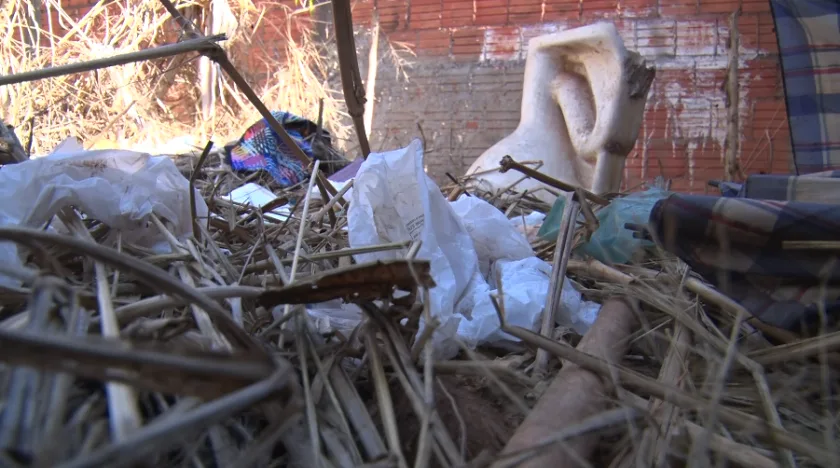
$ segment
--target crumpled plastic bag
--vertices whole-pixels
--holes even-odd
[[[349,241],[352,248],[396,242],[421,240],[422,244],[416,258],[430,261],[431,275],[437,285],[431,295],[430,312],[441,323],[433,339],[444,340],[454,334],[459,320],[455,313],[456,302],[464,293],[474,273],[478,268],[478,260],[469,235],[457,216],[436,185],[424,172],[422,157],[422,145],[416,138],[407,147],[389,152],[370,154],[356,174],[348,215]],[[404,258],[405,251],[390,251],[354,255],[358,263]],[[435,346],[444,346],[443,341]]]
[[[609,205],[601,209],[597,214],[599,222],[599,227],[591,237],[590,241],[580,248],[582,252],[607,264],[621,264],[626,263],[632,259],[634,254],[647,246],[654,246],[652,242],[643,239],[635,238],[632,231],[625,228],[625,224],[630,223],[647,225],[652,210],[657,201],[668,196],[669,192],[656,188],[651,188],[645,191],[636,192],[624,197],[614,199]]]
[[[501,277],[504,296],[503,303],[506,321],[510,325],[519,326],[533,331],[537,329],[541,313],[544,307],[550,281],[550,265],[533,256],[520,260],[499,260],[493,264],[492,278]],[[459,325],[458,334],[471,348],[484,343],[492,343],[503,340],[518,341],[518,339],[500,331],[500,322],[489,296],[498,292],[495,279],[491,284],[484,281],[471,290],[473,311],[471,320],[462,320]]]
[[[124,241],[147,247],[166,246],[165,240],[148,218],[152,213],[171,222],[176,236],[192,234],[189,183],[169,157],[153,157],[148,154],[119,150],[84,151],[71,141],[61,145],[63,149],[48,156],[0,168],[0,196],[5,202],[0,205],[0,225],[41,228],[64,207],[75,206],[89,217],[100,221],[121,232]],[[0,262],[13,268],[22,266],[17,244],[10,242],[0,242]],[[197,217],[207,217],[208,209],[202,197],[196,196]],[[14,286],[20,283],[0,273],[0,284]]]
[[[344,303],[339,299],[313,305],[307,305],[306,309],[308,314],[313,320],[316,329],[320,333],[327,333],[333,331],[338,331],[344,334],[347,338],[362,320],[363,313],[360,307],[351,303]]]
[[[536,330],[549,285],[550,265],[536,258],[527,240],[500,211],[485,201],[472,197],[463,197],[451,204],[447,202],[436,185],[423,171],[422,148],[419,140],[414,140],[408,147],[384,153],[371,153],[356,175],[348,216],[350,246],[355,248],[386,243],[421,240],[422,244],[416,258],[431,261],[431,274],[437,285],[431,292],[431,314],[441,322],[432,338],[437,358],[451,357],[459,350],[452,338],[457,336],[472,346],[497,340],[514,338],[500,333],[498,318],[488,296],[496,290],[496,277],[502,277],[506,318],[512,324]],[[359,263],[403,258],[406,251],[389,251],[355,255]],[[324,306],[321,312],[326,315],[333,306]],[[579,303],[581,294],[573,289]],[[575,310],[566,316],[577,316]]]
[[[492,279],[501,277],[505,316],[508,325],[521,327],[537,332],[541,323],[540,318],[547,300],[550,282],[551,265],[534,256],[518,260],[500,260],[493,263]],[[520,341],[516,338],[501,331],[499,319],[490,299],[490,294],[498,295],[498,286],[494,280],[472,290],[473,302],[472,320],[461,320],[457,334],[468,344],[473,347],[483,344],[490,344],[502,341]],[[579,334],[584,335],[594,322],[600,310],[600,304],[583,300],[581,294],[567,277],[563,284],[560,304],[554,319],[558,325],[569,327]]]
[[[647,246],[653,246],[652,242],[634,237],[633,232],[623,227],[628,223],[646,225],[651,211],[656,202],[668,196],[669,192],[654,187],[642,192],[636,192],[624,197],[616,198],[607,206],[599,210],[596,215],[600,225],[587,243],[580,247],[580,253],[590,256],[606,264],[621,264],[629,262],[635,253]],[[559,197],[556,201],[541,227],[538,234],[541,239],[552,241],[556,239],[562,219],[565,201],[565,197]],[[578,219],[583,221],[583,215],[579,214]]]
[[[473,243],[478,259],[479,269],[483,277],[489,279],[491,265],[494,260],[521,260],[535,255],[530,244],[521,232],[512,227],[510,220],[499,210],[489,203],[477,197],[463,195],[450,204],[455,213],[461,220]]]

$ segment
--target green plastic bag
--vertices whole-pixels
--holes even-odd
[[[559,228],[562,220],[566,198],[561,196],[557,198],[554,204],[549,212],[546,216],[538,232],[538,237],[543,240],[552,241],[556,240],[559,232]],[[582,216],[578,216],[578,220],[583,220]]]
[[[653,244],[649,241],[633,237],[633,232],[624,228],[626,223],[633,223],[646,225],[651,211],[656,202],[668,196],[671,193],[658,188],[652,188],[645,191],[633,193],[625,197],[615,199],[607,206],[598,211],[599,227],[591,237],[590,241],[581,246],[580,253],[590,256],[606,264],[620,264],[627,263],[637,251]],[[565,197],[559,197],[550,211],[537,235],[544,240],[556,240],[562,218],[565,201]],[[578,220],[582,222],[583,216],[579,215]]]

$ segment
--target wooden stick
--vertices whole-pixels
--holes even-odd
[[[515,452],[540,443],[547,436],[567,426],[577,423],[606,410],[607,401],[606,397],[607,389],[600,375],[568,362],[559,373],[505,447],[503,453]],[[595,323],[583,338],[577,348],[581,352],[598,357],[608,362],[620,362],[628,345],[627,337],[633,332],[636,322],[633,312],[623,300],[610,300],[603,306]],[[523,468],[580,466],[574,458],[588,459],[598,441],[596,433],[577,437],[566,441],[564,446],[553,445],[519,466]],[[572,452],[578,456],[569,456]]]
[[[628,285],[635,281],[633,277],[594,259],[588,261],[570,260],[568,267],[571,271],[623,285]],[[696,278],[690,276],[685,283],[685,288],[709,303],[714,305],[730,314],[735,316],[742,311],[743,307],[732,299],[724,295],[711,286]],[[750,318],[745,321],[759,330],[766,335],[784,343],[791,343],[799,340],[798,336],[794,333],[765,323],[752,316],[748,311],[743,310]],[[647,278],[654,278],[661,273],[653,270],[638,269],[637,272]]]
[[[575,192],[578,187],[545,175],[534,169],[528,167],[521,163],[516,162],[511,156],[505,156],[500,162],[500,172],[506,172],[511,169],[515,170],[547,185],[558,189],[565,192]],[[580,189],[587,199],[599,205],[605,206],[611,203],[607,199],[582,188]]]
[[[549,292],[543,313],[540,333],[550,339],[555,326],[556,311],[561,305],[562,288],[566,279],[565,275],[568,262],[571,252],[571,245],[574,235],[576,220],[579,210],[579,204],[573,200],[573,192],[568,192],[566,198],[563,215],[558,233],[550,281]],[[536,356],[534,371],[537,375],[546,372],[549,355],[544,349],[538,349]]]
[[[367,137],[369,138],[372,131],[373,118],[375,101],[375,89],[378,67],[378,57],[379,35],[380,25],[377,5],[373,5],[372,18],[372,32],[369,51],[365,101],[364,123]]]
[[[353,120],[364,159],[370,154],[370,147],[364,123],[365,105],[365,93],[359,69],[353,32],[353,23],[350,2],[346,0],[332,0],[334,24],[343,92],[348,111]]]
[[[672,431],[670,429],[677,419],[679,409],[676,406],[658,399],[650,399],[650,412],[658,421],[658,427],[650,426],[644,430],[640,452],[644,458],[641,462],[647,466],[667,466],[667,448],[671,442]],[[680,323],[676,321],[671,343],[660,370],[659,375],[659,381],[681,389],[685,362],[690,352],[691,340],[691,332]]]
[[[568,263],[568,270],[572,272],[623,285],[628,285],[635,281],[633,277],[607,265],[595,259],[590,259],[585,261],[570,259]]]
[[[834,353],[835,350],[840,349],[840,332],[833,332],[827,334],[791,342],[777,346],[754,351],[747,355],[763,366],[767,366],[783,362],[788,362],[801,360],[817,356],[821,353],[826,352]]]
[[[822,240],[817,240],[813,241],[783,241],[782,245],[784,249],[791,250],[831,250],[833,251],[840,250],[840,241]]]
[[[189,39],[182,42],[162,46],[94,60],[57,66],[10,75],[0,76],[0,86],[22,83],[71,74],[87,72],[104,68],[136,62],[164,58],[191,52],[204,52],[218,46],[216,42],[227,39],[224,34]]]
[[[739,99],[739,41],[738,18],[740,14],[740,7],[731,14],[729,20],[729,39],[728,43],[729,53],[725,88],[726,94],[726,105],[728,117],[727,133],[725,141],[724,168],[724,180],[729,181],[734,180],[740,170],[737,159],[740,144]]]
[[[118,443],[142,426],[142,419],[138,405],[138,395],[134,388],[126,384],[114,382],[105,383],[109,418],[109,422],[112,439]],[[103,337],[119,339],[120,330],[116,317],[110,291],[106,266],[97,260],[94,265],[96,290],[100,316],[100,328]],[[78,238],[82,239],[95,244],[96,242],[75,210],[65,209],[60,216]]]
[[[304,165],[308,165],[310,161],[308,157],[260,99],[241,74],[231,62],[222,48],[216,44],[212,44],[202,53],[217,63],[238,87],[266,121],[271,129],[279,135],[281,139],[291,150],[294,156]],[[167,11],[185,31],[191,38],[203,38],[203,36],[195,26],[181,14],[170,0],[159,0]]]
[[[281,372],[228,395],[206,403],[176,418],[165,418],[151,423],[120,442],[107,445],[90,454],[62,464],[60,468],[84,468],[100,466],[130,466],[141,457],[146,458],[163,451],[176,444],[195,436],[197,431],[214,425],[268,398],[279,390],[288,377]],[[286,416],[293,414],[288,412]]]
[[[753,326],[766,335],[785,343],[790,343],[798,340],[799,338],[796,334],[791,332],[765,323],[752,316],[744,307],[730,298],[724,295],[711,286],[696,278],[691,277],[686,280],[685,285],[686,289],[696,294],[703,299],[708,302],[715,305],[733,316],[743,313],[746,317],[750,317],[746,322]]]
[[[122,441],[142,425],[142,420],[138,406],[138,398],[135,389],[122,383],[108,382],[105,387],[108,400],[109,418],[112,437],[116,442]],[[111,299],[105,266],[100,262],[95,262],[95,269],[97,292],[97,296],[100,309],[102,336],[107,337],[119,337],[120,332]]]
[[[754,447],[739,443],[716,434],[710,434],[709,439],[709,449],[713,451],[720,456],[742,466],[750,468],[779,468],[779,464]],[[681,422],[681,426],[676,427],[669,431],[678,436],[684,433],[693,440],[708,429],[686,419]],[[626,402],[633,407],[640,409],[649,407],[650,401],[629,392],[625,392]],[[631,457],[627,457],[623,466],[636,466]],[[667,465],[649,465],[652,466],[668,466]]]
[[[197,241],[199,238],[199,227],[197,223],[197,218],[196,193],[195,182],[205,162],[213,147],[213,143],[211,139],[206,145],[200,156],[198,161],[189,179],[190,201],[190,206],[193,231],[193,236]]]

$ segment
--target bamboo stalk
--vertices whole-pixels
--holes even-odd
[[[287,376],[275,375],[270,378],[256,383],[239,391],[200,406],[194,410],[177,417],[150,424],[118,443],[110,445],[87,456],[59,465],[59,468],[92,468],[100,466],[125,466],[152,453],[160,452],[176,443],[195,436],[193,432],[203,427],[209,427],[265,399],[278,389]]]
[[[566,279],[565,275],[571,253],[577,217],[580,207],[574,199],[574,192],[567,192],[563,215],[558,233],[550,281],[549,292],[543,313],[540,331],[541,335],[551,338],[555,325],[556,314],[561,305],[561,298],[563,286]],[[539,349],[536,356],[534,372],[539,375],[544,374],[547,368],[549,355],[545,350]]]
[[[505,172],[512,169],[522,173],[549,186],[556,188],[564,192],[575,192],[578,188],[585,195],[586,199],[599,205],[605,206],[609,204],[609,200],[599,195],[597,195],[589,191],[572,185],[545,175],[534,169],[528,167],[523,163],[516,162],[509,156],[505,156],[500,162],[501,172]]]

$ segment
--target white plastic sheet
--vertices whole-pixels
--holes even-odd
[[[385,153],[372,153],[363,164],[356,177],[348,215],[350,244],[354,248],[385,243],[422,240],[417,258],[431,261],[431,274],[437,285],[431,292],[431,312],[441,323],[433,338],[438,357],[451,356],[458,349],[450,339],[457,335],[471,346],[503,339],[514,339],[499,332],[499,321],[488,296],[496,290],[496,277],[502,280],[506,318],[512,324],[535,330],[544,305],[549,285],[550,265],[536,258],[526,238],[498,209],[478,198],[465,196],[450,204],[444,198],[436,185],[423,171],[422,148],[419,140],[414,140],[408,147]],[[390,251],[356,255],[356,261],[363,262],[403,258],[405,251]],[[574,310],[569,309],[559,315],[572,321],[580,312],[580,294],[567,282]]]
[[[49,156],[2,167],[0,171],[0,196],[5,201],[0,207],[0,225],[16,225],[41,228],[61,209],[71,205],[77,207],[91,218],[96,219],[121,232],[125,241],[149,247],[165,245],[165,241],[154,226],[149,224],[149,216],[153,213],[172,222],[176,235],[187,235],[192,233],[189,188],[189,182],[181,174],[169,157],[152,157],[148,154],[118,150],[83,151],[73,140],[68,140]],[[23,265],[15,243],[0,242],[0,262],[13,268]],[[197,213],[198,217],[206,217],[208,210],[202,197],[196,196]],[[17,285],[16,280],[0,274],[0,284]]]
[[[464,293],[479,264],[470,236],[436,185],[424,172],[422,158],[422,147],[419,140],[414,140],[408,147],[384,153],[370,154],[356,175],[348,216],[349,240],[353,248],[396,242],[420,240],[422,244],[417,257],[431,262],[431,274],[437,286],[431,296],[430,313],[440,321],[439,333],[434,334],[436,339],[450,338],[457,328],[459,318],[455,313],[456,302]],[[361,263],[372,261],[402,258],[406,252],[392,251],[356,255],[356,260]]]
[[[489,203],[477,197],[463,195],[450,204],[456,215],[460,218],[472,240],[478,258],[480,272],[485,278],[489,278],[492,262],[499,260],[521,260],[535,255],[529,243],[522,233],[516,230],[502,212]]]
[[[361,309],[355,304],[345,304],[340,300],[334,300],[311,306],[307,306],[307,312],[313,320],[315,325],[315,329],[321,333],[325,333],[333,331],[338,331],[342,333],[347,337],[351,334],[357,325],[361,322],[363,313]]]
[[[541,227],[546,216],[544,213],[536,212],[532,212],[525,216],[517,216],[510,219],[510,221],[519,232],[523,233],[529,242],[533,242],[539,239],[538,235],[540,227]]]
[[[539,319],[545,304],[550,280],[550,265],[534,256],[519,260],[500,260],[493,263],[491,281],[478,284],[472,291],[472,320],[462,320],[459,325],[458,334],[467,344],[474,347],[484,343],[491,343],[503,340],[518,341],[513,337],[501,332],[498,317],[490,299],[490,294],[498,294],[496,277],[502,280],[503,302],[507,321],[510,325],[519,326],[534,331],[538,328]]]
[[[229,192],[228,197],[233,201],[242,204],[249,205],[253,207],[260,208],[275,200],[278,197],[272,192],[263,186],[253,183],[247,183]],[[266,218],[271,221],[284,222],[291,216],[292,207],[288,204],[276,208],[267,214]]]

